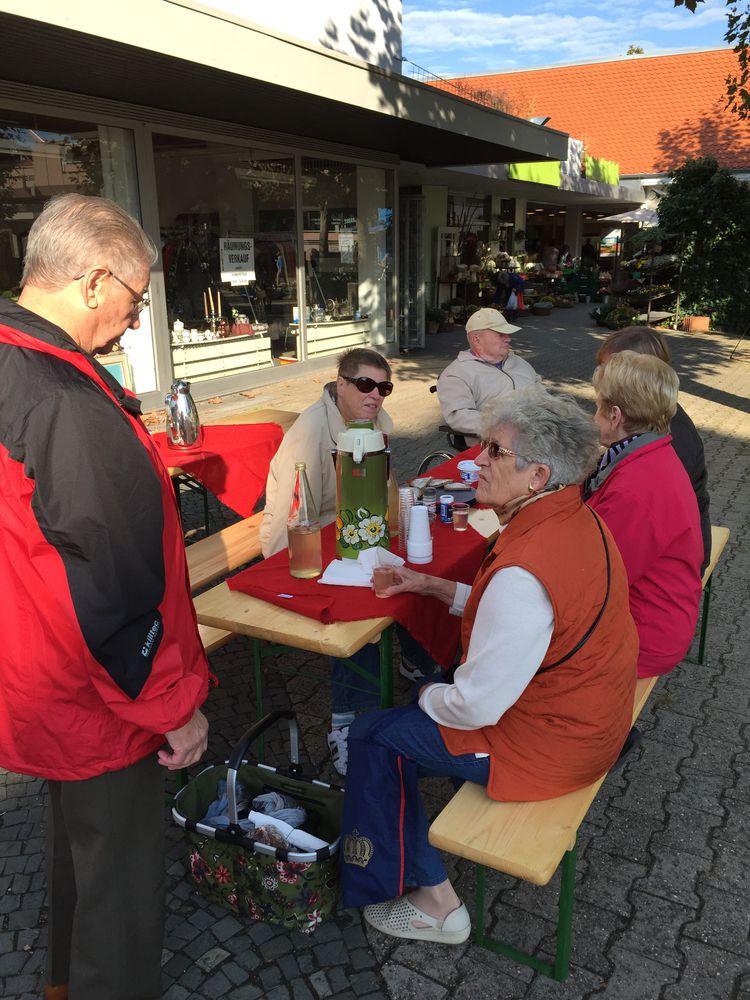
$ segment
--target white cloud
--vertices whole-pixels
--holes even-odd
[[[629,44],[641,45],[649,56],[677,50],[722,47],[727,12],[723,0],[707,0],[694,15],[683,8],[673,9],[671,0],[579,0],[573,13],[550,0],[535,1],[506,0],[500,13],[494,0],[476,0],[459,8],[443,7],[445,0],[417,4],[404,0],[404,54],[441,75],[481,74],[516,68],[624,57]]]

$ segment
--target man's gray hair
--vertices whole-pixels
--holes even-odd
[[[531,386],[496,398],[483,410],[483,424],[485,436],[502,427],[509,429],[512,449],[517,455],[516,468],[520,470],[536,463],[547,465],[550,470],[549,486],[579,484],[595,468],[600,451],[598,430],[590,416],[569,396],[553,395],[540,386]]]
[[[134,279],[140,271],[151,266],[158,257],[156,247],[137,222],[115,203],[105,198],[72,194],[52,198],[30,228],[21,284],[51,289],[60,289],[94,265],[106,266],[125,280]]]

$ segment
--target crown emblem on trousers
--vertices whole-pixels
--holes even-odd
[[[353,830],[352,833],[347,835],[344,840],[343,853],[345,863],[356,865],[363,868],[367,867],[374,853],[374,847],[372,841],[368,838],[359,834],[357,830]]]

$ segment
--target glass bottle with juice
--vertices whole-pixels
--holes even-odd
[[[314,579],[322,574],[322,558],[320,524],[317,511],[306,475],[306,464],[298,461],[295,465],[295,478],[287,525],[288,546],[290,573],[292,577],[303,579]]]

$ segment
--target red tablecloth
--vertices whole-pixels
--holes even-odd
[[[459,462],[464,460],[475,459],[480,452],[481,448],[481,444],[477,444],[458,454],[451,459],[437,466],[431,468],[423,475],[438,479],[449,478],[454,481],[460,481],[460,475],[457,467]]]
[[[283,429],[276,423],[205,426],[202,447],[187,449],[170,447],[163,431],[152,436],[167,467],[178,467],[201,482],[223,503],[245,518],[252,513],[259,498],[264,491],[270,463],[283,438]]]
[[[452,665],[458,644],[461,619],[450,614],[447,606],[436,599],[413,594],[403,594],[388,598],[377,598],[372,590],[364,588],[324,585],[315,580],[302,580],[290,577],[288,553],[284,550],[226,580],[230,589],[242,592],[325,623],[359,620],[386,615],[395,619],[427,650],[436,662],[446,668]],[[471,528],[464,532],[454,532],[452,526],[435,521],[433,536],[433,562],[412,568],[433,575],[471,584],[480,565],[486,549],[486,540]],[[335,558],[335,526],[331,524],[322,530],[323,567]]]

